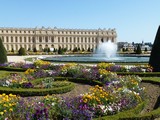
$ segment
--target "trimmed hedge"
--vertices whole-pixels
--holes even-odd
[[[116,72],[118,76],[119,75],[137,75],[141,77],[160,77],[160,72]]]
[[[24,72],[28,69],[23,68],[19,68],[7,67],[0,67],[0,70],[11,71],[20,72]]]
[[[79,78],[65,77],[55,77],[55,80],[58,81],[64,80],[64,79],[75,83],[79,83],[93,85],[98,85],[102,86],[103,85],[100,81],[94,80],[88,80],[84,78]]]
[[[59,94],[68,92],[72,90],[73,88],[74,90],[75,85],[74,87],[74,83],[69,84],[71,85],[55,88],[43,89],[39,89],[35,88],[37,89],[32,88],[26,89],[28,88],[12,88],[4,87],[0,87],[0,94],[4,93],[8,94],[12,93],[13,94],[19,95],[23,97],[30,96],[44,96],[50,94]]]

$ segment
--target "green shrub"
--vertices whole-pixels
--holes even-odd
[[[140,44],[139,43],[136,50],[136,54],[141,54],[142,52]]]
[[[0,67],[0,70],[11,71],[20,72],[24,72],[28,69],[23,68],[19,68],[7,67]]]
[[[1,37],[0,38],[0,63],[6,63],[8,61],[7,58],[7,52],[3,44]]]
[[[18,55],[26,55],[26,52],[24,48],[22,47],[21,47],[18,52]]]
[[[50,95],[53,94],[60,94],[65,93],[70,91],[75,87],[73,83],[72,83],[67,86],[60,87],[54,88],[44,89],[40,89],[28,88],[30,89],[24,88],[18,88],[18,89],[6,87],[0,87],[0,94],[4,93],[9,94],[11,93],[17,95],[24,96],[22,97],[29,96],[44,96],[50,94]]]
[[[160,59],[160,53],[159,55],[160,51],[160,25],[157,31],[157,32],[153,45],[150,57],[149,64],[153,67],[153,71],[156,72],[160,72],[160,61],[159,63]]]

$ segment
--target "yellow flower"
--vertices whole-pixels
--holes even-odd
[[[8,105],[7,104],[3,104],[4,107],[8,107]]]
[[[8,110],[12,112],[14,110],[11,108]]]
[[[9,104],[10,108],[12,105],[10,102]]]
[[[12,97],[13,96],[10,92],[9,96]]]
[[[4,112],[7,112],[7,110],[4,110]]]
[[[4,113],[5,112],[0,112],[0,115],[3,115]]]

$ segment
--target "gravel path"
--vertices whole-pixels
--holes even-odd
[[[160,101],[158,101],[158,97],[160,96],[160,86],[155,84],[147,83],[142,82],[140,85],[141,87],[145,87],[145,90],[147,94],[148,99],[149,97],[149,102],[148,103],[145,107],[141,113],[141,114],[152,111],[154,108],[156,103],[159,102],[160,105]]]

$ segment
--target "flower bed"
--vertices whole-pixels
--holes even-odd
[[[16,101],[19,103],[16,107],[19,111],[25,108],[27,110],[20,114],[16,112],[12,117],[14,118],[29,119],[68,119],[90,119],[108,115],[113,115],[123,111],[125,111],[135,107],[139,104],[145,99],[145,95],[143,89],[139,87],[139,83],[141,82],[141,78],[137,76],[129,75],[131,76],[120,76],[115,73],[115,71],[122,71],[127,72],[127,69],[123,66],[116,67],[112,64],[99,64],[96,66],[91,66],[89,67],[72,63],[74,64],[58,65],[54,66],[47,62],[37,61],[39,62],[34,63],[34,67],[28,68],[25,73],[23,77],[18,74],[13,74],[1,80],[1,85],[0,89],[1,93],[3,92],[10,93],[28,95],[42,95],[51,94],[55,91],[61,93],[64,91],[69,91],[73,88],[73,84],[66,82],[62,82],[56,83],[55,77],[61,76],[59,77],[71,78],[72,82],[76,82],[82,78],[88,82],[86,83],[92,83],[98,80],[99,85],[90,88],[90,92],[80,95],[78,95],[73,98],[58,98],[54,96],[47,96],[40,100],[32,101],[32,106],[26,101],[22,98]],[[4,117],[11,117],[10,116],[1,115]]]

